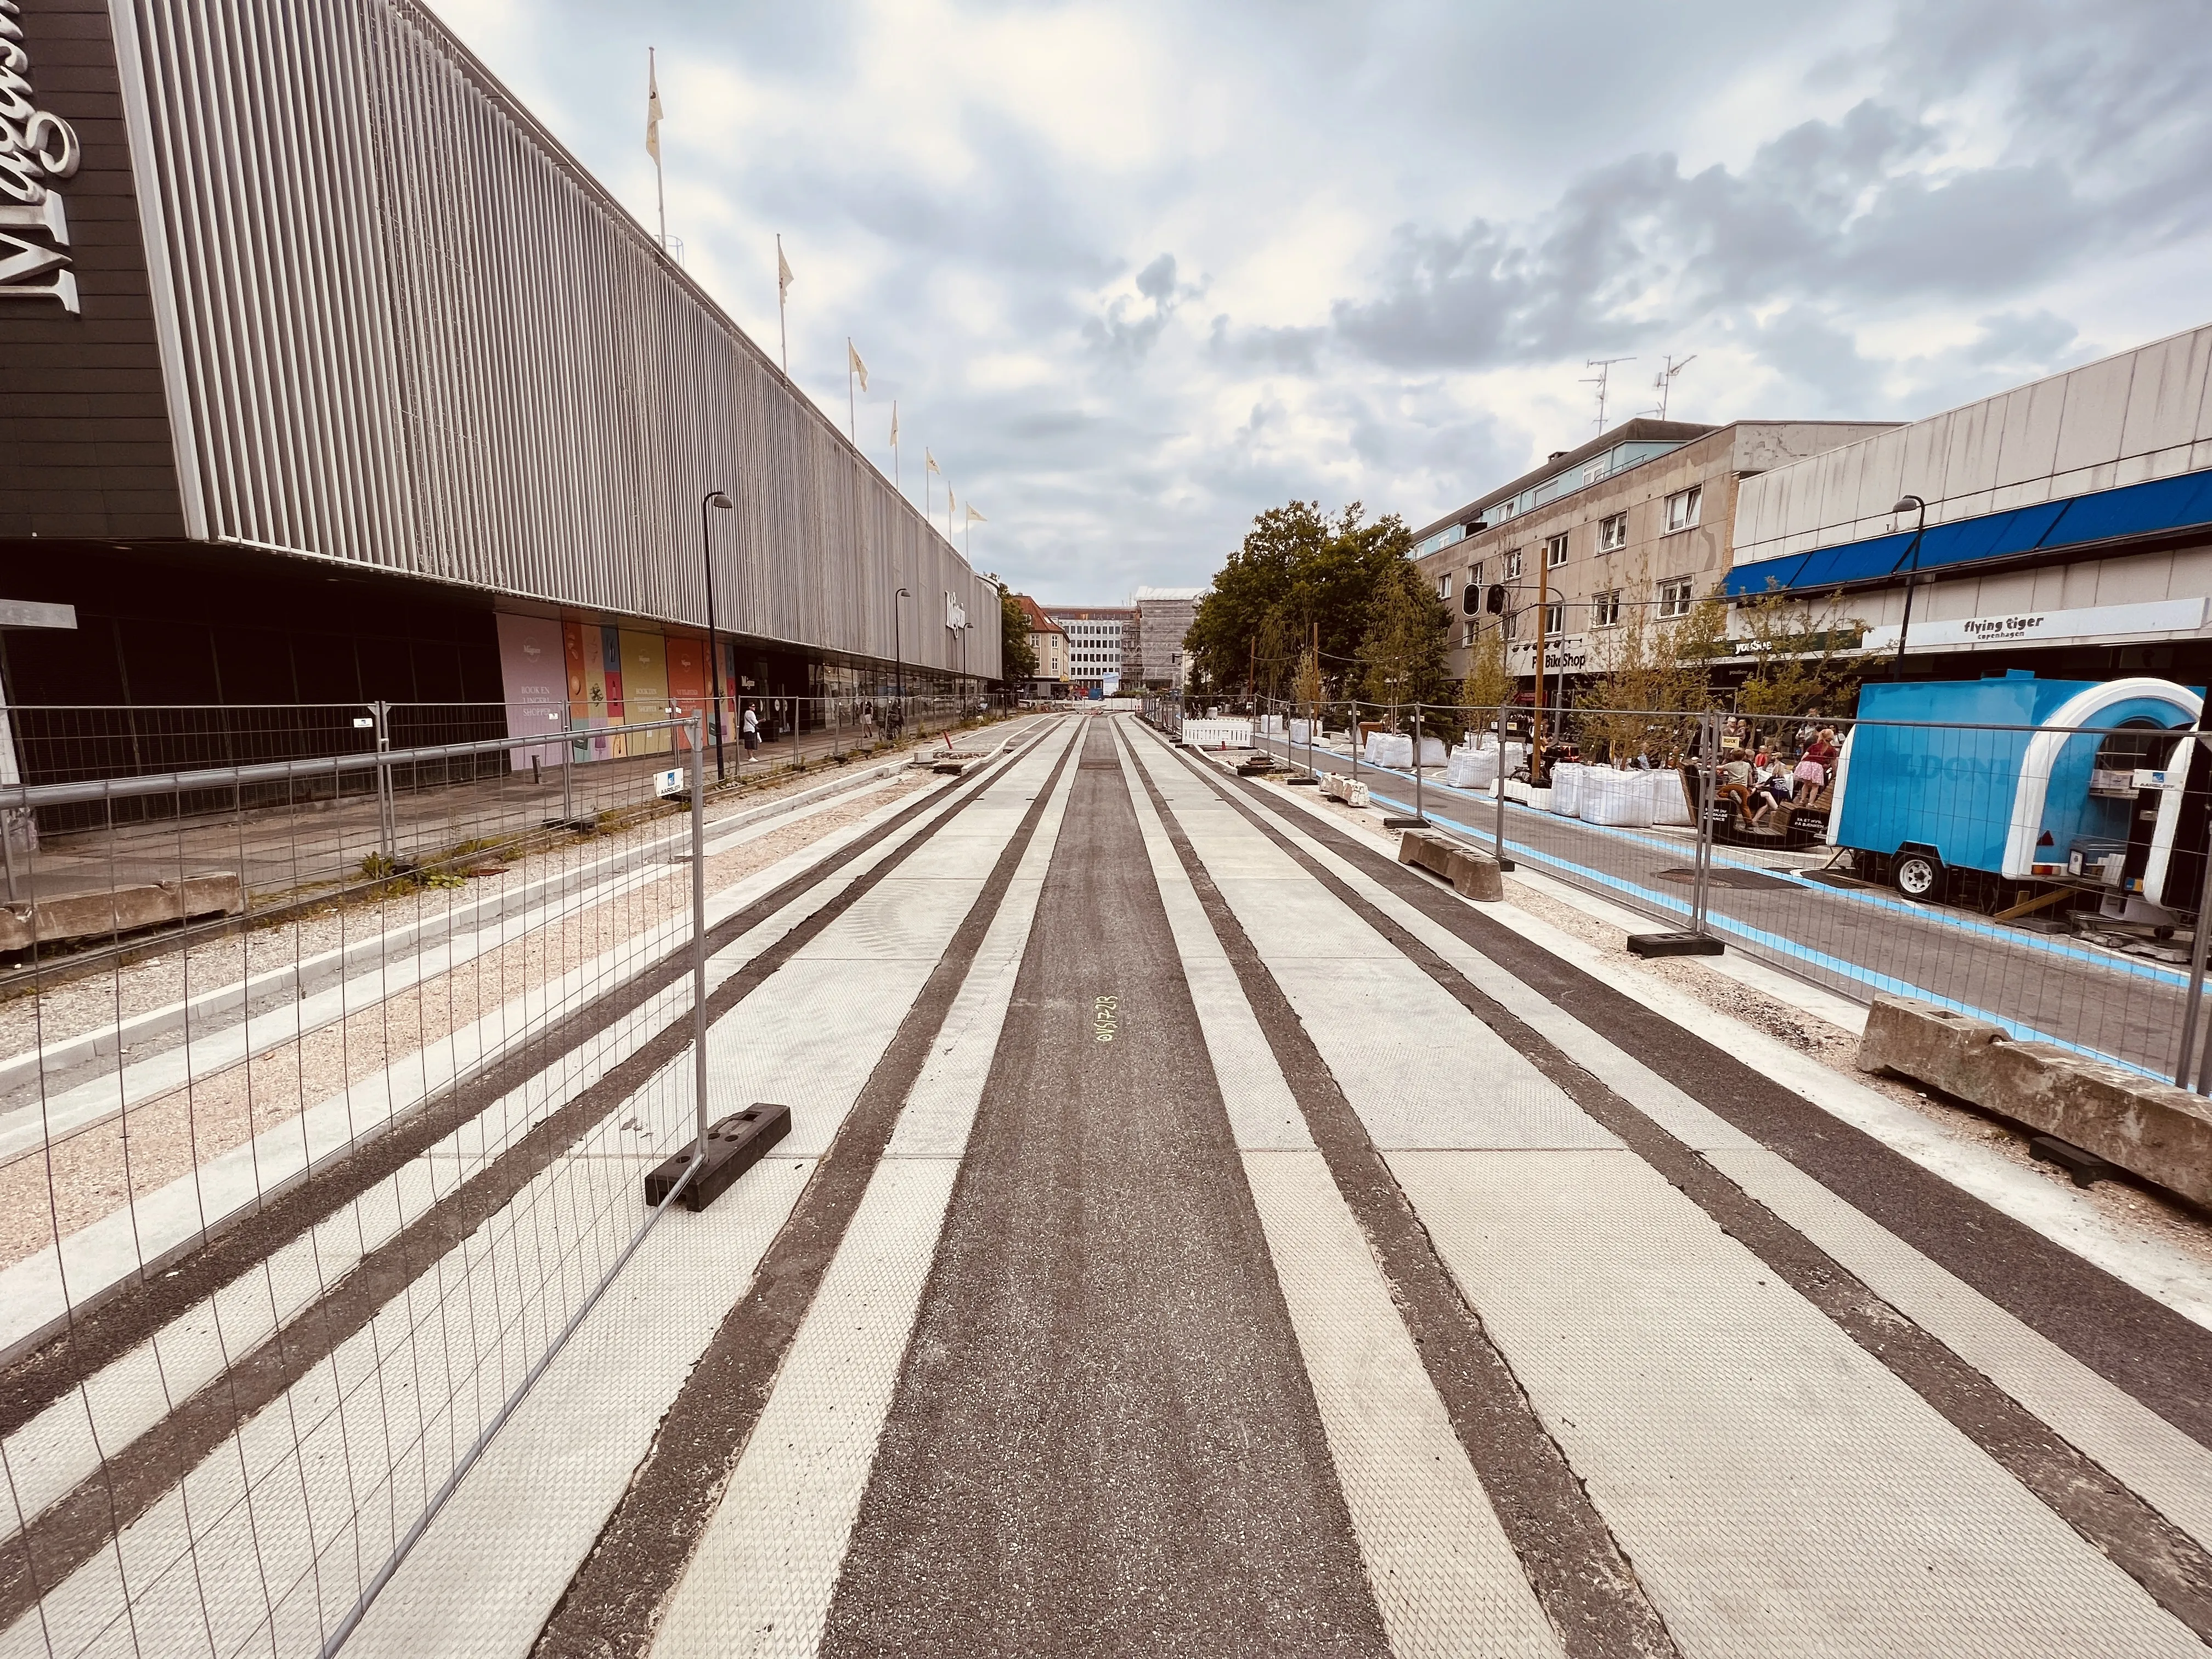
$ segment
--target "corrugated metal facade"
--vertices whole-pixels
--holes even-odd
[[[995,592],[428,12],[405,0],[112,0],[111,10],[188,534],[420,575],[567,605],[701,625],[706,620],[698,506],[707,490],[727,489],[738,508],[714,514],[716,620],[725,629],[824,651],[890,659],[896,589],[911,590],[897,641],[907,661],[957,670],[960,641],[944,626],[948,592],[971,617],[966,672],[995,678],[1000,647]]]

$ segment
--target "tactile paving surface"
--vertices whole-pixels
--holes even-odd
[[[1542,1419],[1571,1461],[1686,1655],[1946,1655],[2003,1659],[2133,1659],[2203,1654],[2203,1646],[2144,1592],[1650,1168],[1626,1152],[1415,1153],[1394,1153],[1389,1162]]]

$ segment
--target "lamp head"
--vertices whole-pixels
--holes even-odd
[[[1923,499],[1914,495],[1907,495],[1901,497],[1893,506],[1892,511],[1895,514],[1915,510],[1924,512],[1926,504]]]
[[[707,497],[706,503],[708,507],[719,509],[733,509],[734,503],[726,492],[718,489]]]

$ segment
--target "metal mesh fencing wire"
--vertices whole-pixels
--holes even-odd
[[[0,1650],[65,1654],[334,1650],[392,1565],[642,1237],[644,1172],[698,1143],[704,997],[702,790],[696,717],[659,726],[680,748],[599,773],[591,825],[511,837],[492,857],[465,842],[406,871],[375,871],[315,913],[202,939],[132,965],[121,954],[30,966],[0,1018],[0,1347],[12,1364],[0,1385]],[[451,785],[455,764],[493,757],[511,782],[515,739],[495,738],[465,756],[452,744],[289,762],[303,778],[388,770],[400,801]],[[222,788],[208,767],[188,775],[0,788],[11,810]],[[231,768],[236,833],[276,836],[245,799],[269,776]],[[303,812],[282,813],[303,868],[331,856]],[[671,801],[653,762],[678,772]]]
[[[1254,739],[1291,765],[1357,774],[1384,811],[1421,817],[1517,864],[1650,919],[1659,930],[1694,931],[1861,1002],[1880,992],[1923,999],[1997,1022],[2021,1040],[2044,1040],[2144,1074],[2173,1079],[2182,1056],[2195,926],[2203,900],[2205,766],[2187,769],[2185,710],[2142,711],[2118,725],[1954,724],[1583,707],[1553,709],[1334,703],[1311,726],[1307,713],[1275,702],[1261,709]]]

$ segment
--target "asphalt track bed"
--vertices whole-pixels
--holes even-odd
[[[1967,912],[1914,905],[1885,887],[1844,891],[1793,879],[1786,890],[1711,886],[1707,905],[1717,931],[1729,945],[1765,957],[1800,975],[1863,1002],[1877,989],[1925,997],[2013,1024],[2020,1035],[2053,1040],[2164,1077],[2171,1072],[2184,992],[2172,973],[2071,945],[2056,945]],[[1649,908],[1674,928],[1686,921],[1691,888],[1658,876],[1694,862],[1694,842],[1670,842],[1647,831],[1613,830],[1508,803],[1507,854],[1613,900]],[[1424,779],[1424,809],[1490,848],[1496,820],[1495,800]],[[1411,811],[1414,787],[1411,777],[1362,765],[1358,774],[1374,792]],[[1323,750],[1313,757],[1320,769],[1348,775],[1349,763]],[[1716,867],[1754,860],[1725,845],[1715,847]]]
[[[1592,1029],[1604,1033],[1675,1085],[2196,1439],[2212,1445],[2212,1333],[1767,1079],[1733,1055],[1574,968],[1425,878],[1321,819],[1298,813],[1297,826]],[[1253,783],[1223,783],[1268,810],[1297,811]]]
[[[1035,1650],[1078,1654],[1388,1653],[1294,1338],[1107,725],[1087,732],[1077,782],[820,1650],[824,1655],[951,1655]]]

